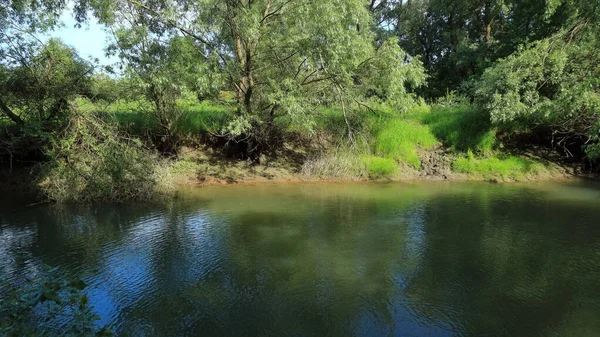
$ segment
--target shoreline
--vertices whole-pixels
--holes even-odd
[[[380,179],[372,179],[366,176],[330,177],[312,177],[297,171],[292,166],[278,165],[275,169],[271,166],[249,164],[243,161],[230,161],[208,166],[208,170],[217,170],[217,174],[206,172],[200,173],[201,169],[194,167],[185,171],[176,171],[175,166],[182,161],[173,161],[171,169],[171,183],[174,188],[199,188],[209,186],[249,186],[267,184],[287,184],[320,183],[337,184],[352,183],[369,184],[439,182],[482,182],[496,184],[519,184],[553,182],[564,182],[580,180],[600,181],[600,175],[586,172],[580,173],[574,167],[552,163],[544,174],[538,175],[526,176],[519,179],[506,179],[452,172],[448,172],[440,174],[430,174],[406,167],[393,177]],[[21,167],[11,170],[0,168],[0,191],[25,193],[35,195],[39,194],[35,184],[36,179],[31,168]],[[223,177],[223,175],[231,174],[231,169],[236,173],[230,176]]]
[[[280,177],[268,179],[260,176],[252,177],[239,180],[218,179],[213,177],[201,180],[197,179],[181,179],[181,177],[176,178],[174,184],[177,187],[183,187],[198,188],[206,186],[247,186],[267,184],[323,183],[334,184],[354,183],[367,184],[403,183],[438,182],[478,182],[494,184],[514,184],[533,183],[556,182],[565,182],[579,180],[585,180],[600,181],[600,176],[592,174],[573,174],[565,173],[533,178],[531,177],[521,180],[502,180],[490,178],[469,176],[469,175],[456,173],[449,177],[437,176],[412,176],[388,179],[350,178],[343,179],[323,178],[315,178],[298,175],[291,177]]]

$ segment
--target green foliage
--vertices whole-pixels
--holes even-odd
[[[423,91],[426,95],[436,97],[442,96],[449,90],[456,90],[470,78],[480,76],[485,69],[493,65],[495,61],[514,53],[522,44],[547,38],[563,28],[569,27],[574,21],[596,19],[600,10],[597,1],[561,0],[538,1],[534,0],[456,0],[450,1],[428,0],[413,0],[409,1],[373,1],[373,12],[379,25],[377,31],[380,38],[387,38],[391,35],[400,37],[400,46],[411,55],[420,55],[430,75],[429,84]]]
[[[540,164],[528,159],[512,156],[492,157],[477,159],[470,151],[467,157],[463,158],[458,158],[453,164],[454,171],[471,175],[476,177],[480,177],[491,180],[513,181],[517,181],[525,179],[529,177],[534,177],[546,173],[546,169]]]
[[[19,61],[11,62],[0,73],[0,100],[2,104],[0,111],[18,124],[38,125],[48,130],[51,123],[61,122],[71,111],[69,104],[78,94],[88,93],[90,85],[89,76],[94,67],[82,60],[72,48],[68,47],[58,40],[51,39],[46,43],[34,43],[28,44],[17,52]]]
[[[368,174],[370,178],[375,179],[390,178],[393,173],[398,169],[398,165],[395,160],[387,158],[383,158],[375,156],[369,156],[362,159],[366,167]]]
[[[113,336],[109,328],[96,329],[95,322],[98,318],[93,312],[83,291],[86,286],[84,282],[79,279],[60,272],[56,269],[49,269],[43,271],[36,279],[18,287],[9,286],[0,302],[0,335],[8,337],[37,336],[51,337],[56,336]]]
[[[220,134],[233,140],[252,143],[265,147],[291,125],[296,126],[306,124],[309,131],[311,116],[318,106],[335,104],[342,107],[345,121],[357,112],[358,102],[375,101],[386,101],[401,110],[415,103],[410,89],[424,84],[425,74],[420,61],[411,57],[400,48],[396,37],[380,42],[375,40],[370,23],[371,17],[362,0],[326,1],[310,1],[260,0],[247,3],[210,0],[200,2],[186,1],[161,2],[143,1],[123,4],[123,9],[115,12],[116,3],[107,0],[89,4],[95,9],[101,21],[115,28],[116,43],[109,48],[127,62],[129,68],[153,89],[164,88],[166,84],[184,85],[202,98],[212,98],[220,91],[235,92],[238,114],[230,117]],[[352,130],[346,125],[348,136],[352,139]],[[186,22],[180,21],[181,17],[189,18]],[[198,8],[189,12],[188,7]]]
[[[417,153],[417,149],[428,149],[433,147],[439,143],[428,127],[414,121],[403,119],[380,119],[378,123],[375,141],[375,153],[383,157],[401,161],[411,165],[416,168],[420,168],[420,160]]]
[[[600,57],[599,51],[600,42],[597,29],[591,27],[589,23],[579,23],[569,31],[565,31],[543,40],[538,41],[523,48],[518,52],[499,62],[493,67],[487,70],[478,83],[478,88],[475,92],[475,96],[482,109],[489,113],[493,122],[510,131],[521,130],[549,129],[553,135],[553,140],[559,145],[567,143],[574,139],[582,144],[595,137],[593,126],[600,121],[600,66],[596,60]]]
[[[595,142],[586,146],[585,149],[588,158],[593,159],[599,159],[600,157],[600,122],[599,122],[591,129],[590,134],[590,140]]]
[[[160,129],[156,116],[153,112],[152,103],[143,98],[135,100],[128,100],[120,99],[112,103],[95,102],[82,98],[78,98],[74,101],[78,109],[84,113],[92,113],[113,115],[121,128],[132,135],[143,137],[159,133]],[[187,93],[175,102],[182,115],[178,120],[177,124],[173,125],[172,130],[178,137],[185,138],[199,137],[208,133],[218,133],[233,117],[235,110],[220,103],[208,101],[199,102],[195,97]]]
[[[40,180],[43,193],[50,199],[60,202],[74,201],[79,202],[98,200],[118,202],[131,199],[148,200],[169,192],[170,184],[167,170],[161,167],[161,162],[158,157],[144,147],[139,140],[129,138],[120,134],[116,128],[92,114],[79,114],[72,117],[64,131],[54,138],[51,146],[45,151],[50,161],[43,166]]]

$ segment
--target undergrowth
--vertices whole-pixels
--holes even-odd
[[[360,158],[365,154],[359,154],[365,152],[351,149],[345,146],[339,146],[310,157],[304,162],[301,168],[301,175],[310,179],[323,179],[346,180],[351,180],[367,176],[365,164]]]
[[[52,140],[51,145],[45,152],[49,160],[42,167],[40,179],[40,187],[46,198],[60,202],[104,201],[149,200],[170,193],[172,187],[167,166],[154,152],[148,149],[137,139],[131,139],[121,134],[115,126],[92,114],[82,113],[71,116],[65,129]]]
[[[154,108],[151,102],[142,99],[133,101],[121,100],[108,104],[100,102],[94,103],[87,99],[77,99],[78,108],[83,112],[90,113],[100,113],[114,116],[117,123],[124,131],[135,135],[142,136],[157,132],[159,127],[154,112]],[[232,117],[234,110],[231,106],[205,101],[199,102],[194,99],[184,98],[177,100],[177,106],[179,118],[175,121],[174,130],[180,137],[190,137],[210,132],[216,133],[220,131]]]

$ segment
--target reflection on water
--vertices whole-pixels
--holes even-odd
[[[524,186],[452,183],[372,185],[356,184],[305,184],[217,187],[182,191],[183,198],[165,208],[134,205],[59,208],[46,205],[26,207],[18,199],[0,203],[0,277],[14,282],[36,275],[44,263],[86,273],[87,293],[103,325],[111,323],[119,335],[307,336],[600,336],[600,188],[583,183]]]

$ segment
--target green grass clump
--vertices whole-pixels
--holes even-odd
[[[398,160],[414,166],[416,168],[420,168],[420,160],[417,154],[418,147],[425,149],[431,148],[439,142],[427,126],[421,124],[415,121],[400,119],[384,119],[379,122],[379,132],[377,132],[375,142],[375,150],[377,154],[386,158]]]
[[[408,113],[407,118],[416,120],[428,126],[435,137],[448,146],[458,151],[472,151],[486,155],[491,154],[497,146],[496,133],[487,115],[478,111],[472,106],[465,104],[446,108],[438,107],[429,112],[419,113]]]
[[[365,165],[370,178],[375,179],[389,178],[398,168],[398,164],[393,159],[377,157],[378,156],[370,156],[366,157],[363,157],[363,162]]]
[[[537,176],[545,172],[543,165],[532,160],[514,156],[496,157],[480,158],[482,159],[475,158],[472,152],[469,152],[468,156],[464,158],[460,158],[453,162],[453,167],[454,171],[492,180],[512,180],[517,181],[522,180],[528,177]]]

